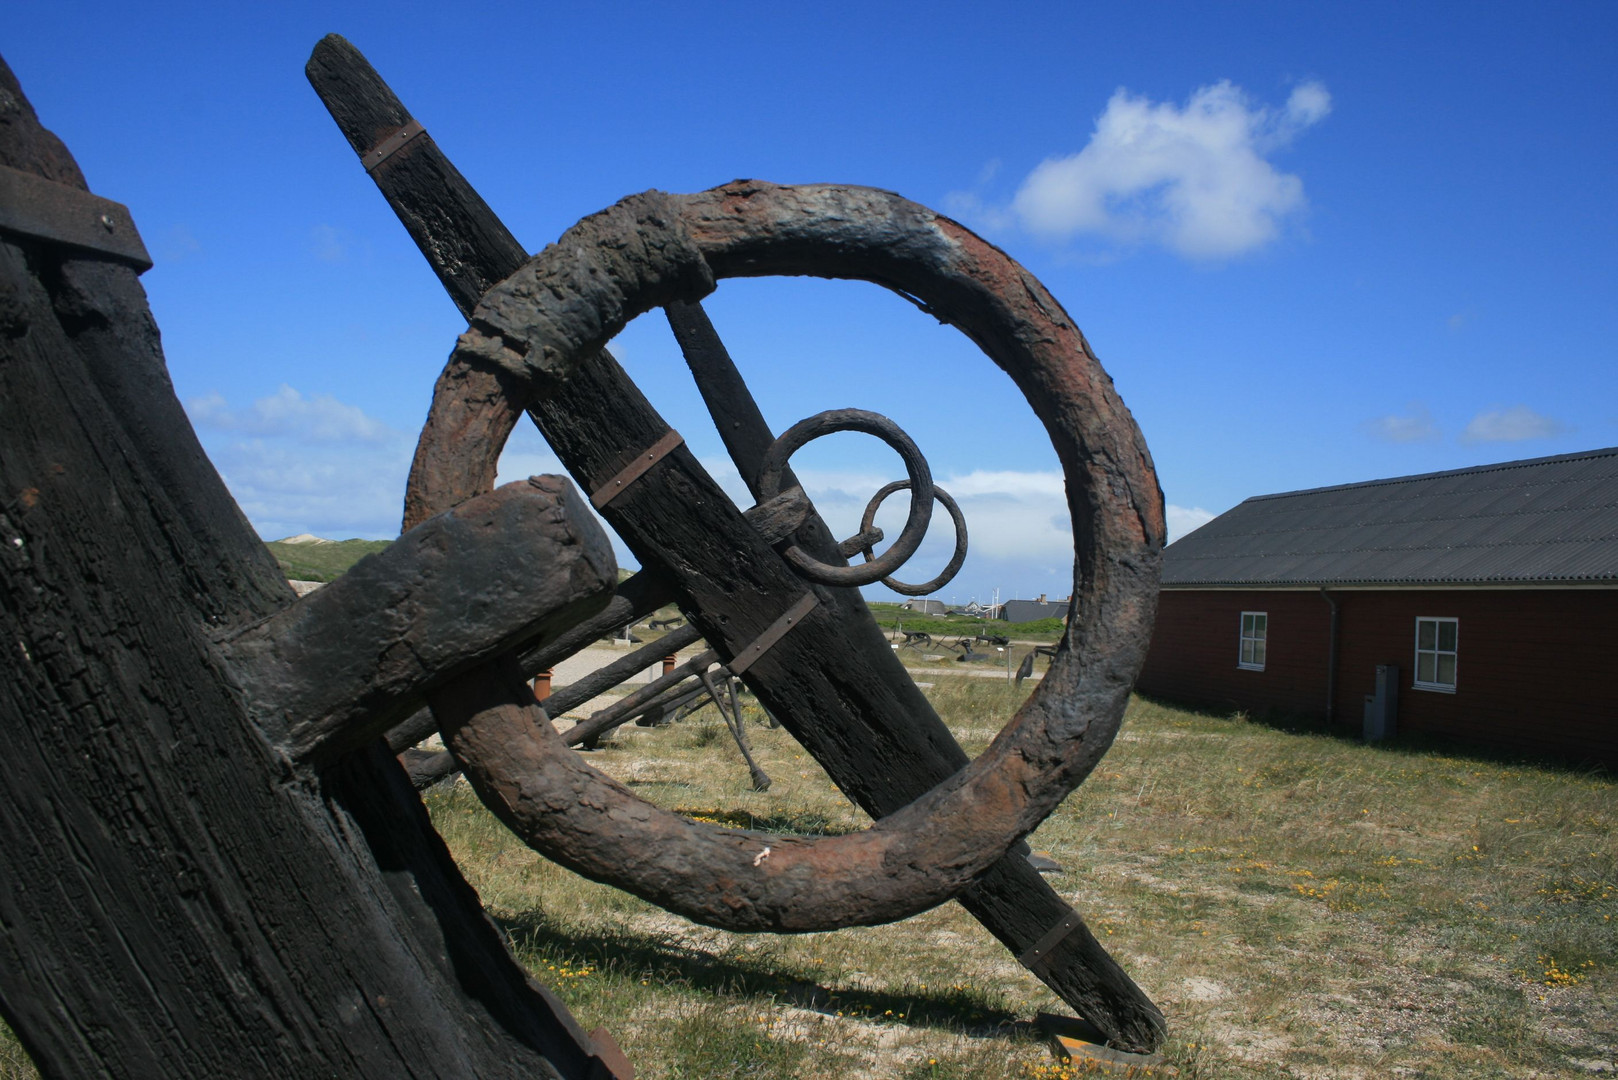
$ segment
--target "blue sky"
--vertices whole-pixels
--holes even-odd
[[[144,276],[177,390],[217,466],[262,535],[393,536],[409,457],[437,373],[463,325],[302,76],[310,48],[328,31],[353,40],[524,244],[536,251],[579,218],[639,189],[698,190],[738,177],[883,186],[957,217],[1006,249],[1042,279],[1083,328],[1142,426],[1155,457],[1176,535],[1251,495],[1618,444],[1618,7],[1611,4],[966,4],[123,4],[12,0],[0,46],[45,123],[67,141],[96,192],[129,204],[157,265]],[[706,305],[777,432],[821,408],[864,407],[889,414],[912,434],[968,515],[974,554],[944,599],[1068,592],[1072,557],[1053,452],[1011,383],[965,340],[872,285],[777,279],[727,282]],[[720,479],[740,494],[666,328],[654,313],[613,344],[625,366]],[[871,491],[900,473],[896,458],[867,438],[842,435],[793,459],[821,510],[847,533]],[[536,435],[523,431],[508,450],[503,478],[558,468]],[[947,547],[943,518],[904,577],[931,578]]]

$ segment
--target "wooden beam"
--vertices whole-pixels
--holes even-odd
[[[384,550],[362,560],[338,580],[221,643],[257,721],[294,761],[319,766],[377,737],[422,706],[427,691],[451,675],[588,618],[608,602],[616,579],[616,564],[605,535],[571,484],[561,477],[538,477],[505,486],[421,524]]]

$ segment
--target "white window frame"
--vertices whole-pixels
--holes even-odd
[[[1412,684],[1414,689],[1455,694],[1458,681],[1458,617],[1418,616],[1415,621],[1414,651],[1415,659]],[[1422,623],[1434,624],[1433,648],[1422,648]],[[1453,627],[1452,648],[1446,649],[1440,647],[1442,643],[1442,628],[1445,623]],[[1443,657],[1449,657],[1451,666],[1449,683],[1440,680]],[[1432,657],[1431,678],[1424,680],[1422,676],[1422,660],[1424,656]]]
[[[1263,672],[1267,656],[1267,611],[1242,611],[1239,624],[1238,669]],[[1261,628],[1255,624],[1256,633],[1249,634],[1250,618],[1263,621]],[[1255,647],[1249,650],[1249,644]]]

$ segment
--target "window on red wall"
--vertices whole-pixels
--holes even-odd
[[[1413,682],[1414,688],[1453,693],[1456,689],[1458,654],[1458,619],[1446,617],[1418,617],[1416,623],[1415,676]]]
[[[1241,612],[1241,620],[1238,667],[1242,669],[1260,671],[1264,670],[1266,657],[1267,637],[1267,612]]]

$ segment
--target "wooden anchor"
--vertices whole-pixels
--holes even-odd
[[[775,641],[764,659],[748,665],[741,675],[774,716],[816,757],[839,787],[876,818],[897,811],[968,764],[966,757],[889,648],[856,589],[807,586],[836,628],[831,634],[808,625]],[[527,254],[353,46],[333,34],[316,47],[306,72],[339,126],[463,314],[469,315],[487,290],[525,265]],[[647,485],[635,486],[601,510],[659,584],[671,590],[688,619],[721,654],[738,655],[807,589],[688,453],[672,453],[661,461],[658,479],[704,507],[704,517],[671,518]],[[1085,927],[1083,921],[1027,863],[1019,844],[957,897],[1022,963],[1119,1047],[1152,1050],[1164,1038],[1163,1016]],[[671,430],[606,351],[573,371],[557,392],[532,403],[528,413],[584,491],[599,492],[623,472],[625,454],[658,444]],[[756,481],[757,465],[773,437],[699,307],[683,304],[669,312],[697,381],[744,478]],[[811,517],[796,531],[797,544],[828,564],[837,560],[837,545],[818,517]]]

